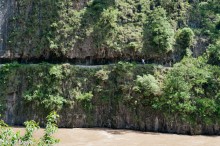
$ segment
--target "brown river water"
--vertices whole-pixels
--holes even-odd
[[[71,129],[60,129],[54,135],[55,137],[60,139],[60,143],[56,146],[220,146],[220,136],[189,136],[185,135],[167,134],[155,133],[145,132],[141,132],[126,130],[99,129],[91,128],[92,129],[82,128],[75,128]],[[41,129],[36,132],[35,131],[34,137],[37,138],[43,135],[43,129]],[[24,133],[24,128],[15,128],[14,127],[15,131],[21,130],[21,134]]]

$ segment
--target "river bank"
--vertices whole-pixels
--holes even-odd
[[[55,134],[55,137],[60,139],[60,143],[56,146],[104,146],[102,145],[109,146],[147,146],[145,145],[154,146],[218,146],[220,142],[220,136],[190,136],[186,135],[166,134],[158,133],[144,132],[140,132],[128,130],[116,130],[110,129],[88,128],[82,128],[64,129],[60,128]],[[43,129],[41,129],[36,132],[35,131],[34,137],[38,138],[38,137],[42,136],[43,132]],[[24,128],[14,128],[15,132],[16,131],[20,130],[22,135],[24,132]]]

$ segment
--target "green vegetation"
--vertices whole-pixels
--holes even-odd
[[[195,40],[194,41],[195,37],[194,39],[195,36],[193,31],[191,30],[193,29],[187,28],[182,28],[184,29],[180,29],[177,34],[176,38],[176,42],[178,46],[179,50],[177,50],[181,53],[183,53],[183,55],[186,55],[186,50],[193,46],[193,44]]]
[[[75,55],[74,52],[80,53],[84,49],[92,51],[98,56],[105,58],[109,58],[108,53],[112,54],[115,58],[120,57],[135,58],[143,56],[151,58],[162,58],[168,53],[172,52],[176,53],[187,48],[196,47],[194,42],[199,41],[200,37],[206,42],[210,42],[215,43],[219,38],[219,26],[220,22],[219,9],[219,2],[211,0],[192,1],[186,0],[187,1],[179,0],[175,1],[169,0],[89,0],[85,2],[68,0],[41,0],[37,1],[25,0],[21,0],[15,4],[15,14],[10,20],[10,31],[7,45],[7,49],[14,53],[19,55],[23,58],[42,57],[46,58],[54,56],[52,55],[77,58],[86,57]],[[174,34],[176,34],[176,39],[177,46],[175,43]]]
[[[59,140],[52,137],[52,136],[57,130],[58,129],[56,124],[59,116],[55,113],[57,112],[51,112],[47,117],[47,122],[45,130],[44,136],[39,139],[39,140],[34,138],[33,135],[33,134],[36,130],[40,128],[38,124],[34,121],[28,121],[24,123],[26,127],[24,136],[21,136],[19,131],[15,133],[12,128],[11,128],[1,120],[0,123],[0,142],[1,146],[46,146],[51,146],[59,142]]]
[[[22,58],[41,58],[46,59],[55,57],[75,59],[83,58],[96,59],[138,60],[145,59],[150,62],[161,61],[174,63],[169,67],[152,64],[138,64],[125,62],[94,68],[79,67],[68,64],[51,64],[47,63],[35,64],[20,64],[16,63],[4,64],[0,69],[0,112],[3,113],[7,108],[7,100],[11,97],[20,98],[15,104],[20,111],[28,115],[30,109],[40,109],[36,112],[38,118],[42,118],[52,111],[64,112],[73,109],[80,109],[87,117],[86,122],[92,122],[93,118],[91,115],[96,112],[98,106],[106,107],[106,120],[111,121],[117,120],[117,112],[122,106],[135,113],[134,120],[139,122],[144,119],[138,113],[140,109],[162,114],[167,118],[175,119],[192,124],[220,125],[220,24],[220,0],[86,0],[82,1],[64,0],[20,0],[15,3],[15,14],[10,18],[7,49],[11,51],[12,59],[18,55]],[[31,136],[37,125],[33,122],[26,122],[27,129],[35,127],[26,134],[23,140],[32,141]],[[49,131],[46,131],[46,135],[42,140],[50,139],[50,131],[54,131],[53,127],[48,126]]]
[[[103,68],[87,69],[76,67],[72,65],[68,64],[55,65],[46,63],[43,64],[23,65],[15,63],[3,65],[0,70],[2,78],[5,79],[3,84],[1,84],[0,92],[2,95],[2,101],[6,101],[5,97],[9,94],[14,93],[21,93],[16,89],[20,88],[24,89],[20,95],[25,103],[29,104],[33,103],[40,109],[44,109],[48,112],[52,110],[61,110],[65,104],[70,106],[76,102],[82,102],[85,104],[90,104],[91,100],[100,98],[100,96],[111,96],[112,92],[119,92],[122,86],[126,86],[125,82],[128,83],[134,79],[139,70],[143,73],[150,73],[154,66],[146,66],[141,67],[141,66],[128,63],[120,63],[115,66],[112,66]],[[12,83],[13,81],[13,87],[7,88]],[[114,87],[115,85],[118,86],[118,89]],[[144,70],[148,68],[151,70]],[[4,105],[4,102],[1,103]],[[22,80],[18,79],[22,78]]]
[[[192,122],[198,121],[208,123],[213,123],[219,120],[218,108],[219,108],[218,104],[219,100],[219,91],[215,90],[212,90],[209,88],[215,86],[215,89],[219,87],[214,80],[219,79],[219,75],[218,73],[220,68],[215,66],[211,66],[205,63],[204,59],[200,58],[196,59],[191,57],[185,57],[180,63],[176,64],[172,70],[165,76],[163,92],[163,96],[158,98],[156,105],[164,111],[167,111],[167,114],[175,115],[179,115],[183,118],[191,121]]]
[[[8,95],[12,93],[16,93],[18,97],[22,97],[22,100],[17,103],[20,106],[24,106],[23,110],[34,107],[40,109],[37,114],[44,116],[53,110],[61,111],[65,109],[71,108],[77,105],[82,107],[89,116],[99,103],[108,104],[113,108],[119,104],[125,104],[131,109],[140,106],[151,108],[152,110],[161,111],[166,115],[174,115],[183,120],[194,123],[198,122],[202,123],[211,124],[220,121],[219,94],[220,84],[220,67],[208,63],[207,55],[197,58],[192,58],[189,53],[180,63],[175,64],[173,68],[165,68],[155,65],[139,65],[123,62],[110,66],[105,66],[98,68],[82,68],[67,64],[56,65],[44,63],[45,64],[21,65],[16,63],[3,65],[0,70],[2,84],[0,84],[1,102],[2,108],[6,104],[5,101]],[[4,108],[0,109],[4,112]]]
[[[148,19],[148,21],[146,25],[146,39],[149,40],[145,42],[148,44],[150,44],[150,48],[151,46],[153,50],[151,52],[152,55],[154,52],[159,54],[160,55],[166,53],[173,50],[174,38],[174,31],[166,16],[166,12],[163,8],[159,7],[156,7],[151,13]]]
[[[216,65],[220,65],[220,41],[219,41],[214,44],[210,45],[207,51],[209,56],[209,62],[212,64]]]

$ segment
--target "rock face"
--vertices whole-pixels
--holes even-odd
[[[39,0],[0,0],[0,63],[16,60],[22,63],[50,61],[54,63],[69,62],[85,64],[102,64],[115,62],[119,60],[126,61],[141,61],[141,59],[145,59],[146,64],[151,63],[161,64],[169,66],[182,59],[187,48],[183,48],[175,40],[174,33],[187,26],[196,31],[195,41],[188,47],[192,50],[195,57],[200,56],[206,49],[212,37],[217,35],[217,31],[210,32],[215,29],[215,24],[204,34],[202,26],[208,27],[205,22],[209,21],[209,17],[204,21],[193,15],[193,9],[199,7],[199,2],[196,1],[176,3],[169,2],[164,5],[154,1],[148,3],[144,1],[110,0]],[[137,75],[154,74],[152,71],[153,66],[149,67],[143,66],[135,69],[131,72],[127,72],[133,65],[115,67],[114,73],[108,81],[104,78],[110,73],[103,68],[98,74],[99,80],[95,74],[97,70],[93,68],[78,70],[73,67],[69,70],[69,65],[51,67],[49,64],[38,68],[26,66],[20,70],[14,70],[9,73],[7,68],[1,72],[6,73],[6,82],[4,77],[0,75],[0,101],[4,94],[3,103],[7,99],[5,116],[4,118],[7,123],[13,125],[20,125],[27,120],[37,120],[43,124],[46,114],[50,111],[41,102],[38,98],[34,98],[35,91],[40,91],[45,97],[40,97],[40,100],[45,100],[45,103],[60,104],[55,100],[62,95],[62,99],[68,99],[71,103],[65,103],[59,113],[61,117],[59,123],[59,127],[102,127],[117,128],[185,134],[220,134],[220,127],[219,123],[208,125],[200,124],[194,125],[185,122],[175,115],[170,115],[166,117],[161,113],[150,106],[143,106],[140,93],[133,93],[135,82]],[[87,106],[78,101],[73,93],[76,91],[81,95],[92,92],[94,93],[94,97]],[[164,31],[156,27],[152,30],[150,25],[161,26],[168,31]],[[26,93],[31,97],[30,101],[23,99]],[[131,96],[140,97],[138,106],[136,99]],[[218,20],[217,16],[214,11],[212,18]],[[206,14],[199,14],[199,10],[197,10],[200,17]],[[162,44],[164,49],[159,50]],[[150,14],[152,19],[147,19]],[[171,29],[173,34],[168,34]],[[116,99],[121,97],[123,101]],[[207,6],[204,2],[203,6]]]
[[[216,135],[220,135],[220,127],[218,124],[214,125],[204,125],[200,124],[196,125],[191,125],[180,120],[174,115],[169,115],[173,118],[166,119],[164,116],[150,108],[143,107],[139,107],[136,109],[132,109],[128,106],[121,103],[117,105],[103,104],[98,105],[98,104],[93,105],[94,107],[89,111],[85,111],[81,104],[76,104],[73,108],[68,107],[64,108],[59,114],[60,118],[58,126],[64,128],[85,128],[100,127],[120,129],[128,129],[144,131],[161,132],[169,133],[186,134],[195,135],[199,134]],[[45,117],[42,112],[42,110],[37,108],[33,105],[27,105],[17,98],[15,94],[9,97],[5,119],[6,122],[11,125],[22,125],[27,120],[34,120],[38,121],[43,125]]]
[[[1,0],[0,3],[0,56],[3,57],[5,52],[4,51],[6,47],[8,32],[9,31],[8,24],[8,19],[12,16],[13,12],[13,6],[14,0]]]
[[[53,107],[61,102],[58,98],[57,94],[58,90],[63,97],[69,101],[62,104],[62,107],[59,111],[60,118],[59,123],[59,127],[64,127],[68,128],[77,127],[103,127],[123,129],[130,129],[144,131],[149,131],[184,134],[209,134],[216,135],[220,134],[220,125],[218,122],[208,125],[198,120],[194,124],[181,120],[182,118],[176,114],[167,114],[163,111],[153,109],[152,105],[146,101],[147,97],[140,97],[142,93],[140,95],[133,91],[134,84],[133,84],[137,74],[146,74],[151,73],[155,69],[159,72],[158,68],[151,66],[138,66],[129,74],[126,72],[129,68],[124,72],[120,69],[124,68],[120,65],[116,70],[116,66],[112,65],[113,71],[107,78],[105,73],[102,69],[107,69],[100,66],[94,67],[78,66],[76,67],[65,64],[61,65],[38,65],[25,65],[20,67],[16,67],[8,72],[6,72],[6,76],[7,82],[3,81],[0,85],[0,97],[1,105],[5,104],[6,109],[4,114],[4,121],[11,125],[21,125],[28,120],[35,120],[43,125],[45,121],[45,116],[53,109],[48,109],[49,105]],[[88,93],[92,91],[93,96],[91,100],[77,100],[78,96],[73,93],[75,92],[80,95],[80,98],[85,98],[86,93]],[[51,72],[62,67],[64,67],[59,69],[65,72]],[[104,82],[97,78],[97,72],[104,81]],[[2,99],[5,95],[6,102],[7,103],[2,103]],[[58,73],[58,78],[54,78],[54,73]],[[67,72],[67,77],[60,79]],[[106,80],[104,79],[111,78],[111,80]],[[5,67],[4,71],[8,71]],[[49,92],[51,96],[47,96]]]
[[[2,0],[0,4],[0,56],[1,60],[22,60],[27,62],[36,60],[40,61],[45,60],[71,60],[72,62],[80,60],[90,60],[91,63],[101,59],[113,62],[115,60],[139,60],[144,57],[146,61],[157,63],[167,64],[171,62],[176,62],[182,58],[183,54],[177,53],[182,51],[174,42],[170,43],[173,45],[173,52],[164,52],[157,54],[155,49],[160,43],[155,46],[150,46],[146,41],[148,37],[145,28],[149,24],[146,24],[145,20],[151,10],[151,5],[147,3],[122,1],[106,0],[101,1],[97,0],[93,1],[87,0],[68,1],[59,0],[56,2],[50,0],[34,1],[28,0],[26,1]],[[191,48],[195,56],[197,56],[203,53],[208,45],[208,38],[201,38],[201,34],[196,38],[197,42]],[[167,18],[172,19],[173,26],[172,30],[178,30],[176,24],[180,25],[179,19],[171,17],[172,12],[167,11],[165,5],[163,8],[167,13]],[[187,16],[180,14],[184,16],[181,21],[191,22]],[[186,8],[190,13],[190,8],[187,7],[180,11],[184,13]],[[51,9],[48,13],[47,9]],[[167,38],[164,36],[160,38]],[[163,40],[161,40],[162,45]]]

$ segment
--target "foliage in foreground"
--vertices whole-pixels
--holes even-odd
[[[47,117],[47,122],[44,134],[40,139],[35,139],[33,136],[33,134],[36,130],[40,128],[38,124],[34,121],[28,121],[24,123],[26,127],[24,136],[21,136],[20,131],[19,131],[15,133],[12,128],[8,127],[8,125],[4,123],[5,122],[1,120],[0,123],[0,145],[3,146],[51,146],[59,142],[59,140],[52,137],[52,136],[57,130],[58,129],[56,124],[59,116],[55,113],[57,112],[51,112]]]

